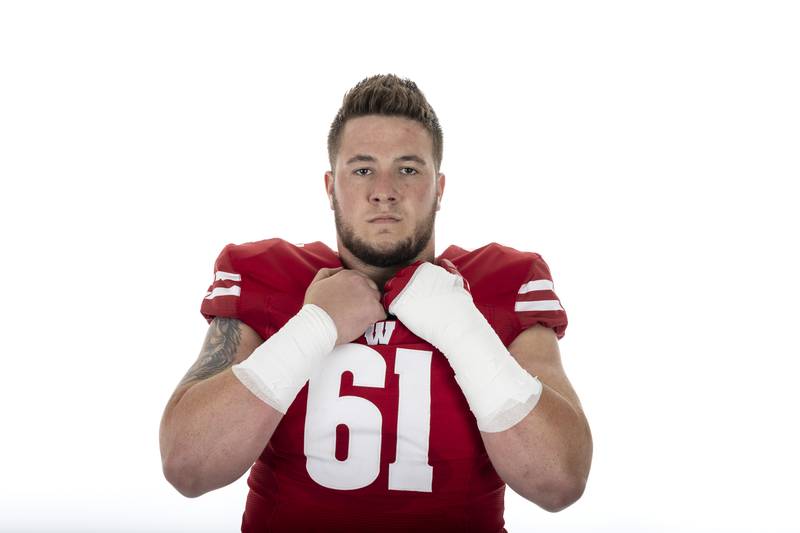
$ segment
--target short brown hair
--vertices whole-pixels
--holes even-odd
[[[373,114],[404,117],[420,122],[430,134],[433,142],[433,154],[435,169],[438,174],[441,163],[443,150],[443,135],[437,116],[422,92],[413,81],[390,74],[367,77],[345,93],[342,105],[332,123],[328,135],[328,150],[331,170],[335,170],[335,159],[340,147],[341,133],[347,120],[357,117]]]

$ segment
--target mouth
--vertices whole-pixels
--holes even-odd
[[[400,218],[393,215],[379,215],[368,220],[369,223],[396,223],[400,221]]]

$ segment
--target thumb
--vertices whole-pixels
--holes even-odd
[[[345,267],[339,267],[337,268],[320,268],[311,282],[312,283],[328,278],[341,271]]]

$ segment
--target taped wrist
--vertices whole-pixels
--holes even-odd
[[[284,415],[299,392],[308,380],[313,370],[320,364],[320,360],[334,349],[338,334],[334,320],[321,308],[313,304],[307,304],[281,328],[263,343],[244,361],[232,366],[232,372],[254,395]]]
[[[543,388],[541,382],[521,367],[474,304],[471,295],[465,290],[459,277],[432,265],[424,264],[414,272],[411,280],[391,305],[389,310],[413,331],[430,342],[444,354],[454,371],[455,377],[482,432],[499,432],[508,429],[522,420],[538,403]]]
[[[447,358],[455,373],[455,379],[461,388],[476,419],[478,428],[485,432],[498,432],[506,430],[518,423],[537,405],[543,389],[541,382],[525,370],[508,351],[483,315],[473,306],[454,309],[455,317],[461,324],[450,332],[452,336],[439,341],[442,346],[440,350]]]

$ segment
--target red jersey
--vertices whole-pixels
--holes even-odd
[[[316,369],[284,415],[248,477],[249,492],[242,522],[242,532],[349,532],[427,531],[504,532],[504,482],[496,473],[485,450],[476,421],[444,355],[391,316],[369,327],[364,335],[350,343],[337,346]],[[216,259],[214,280],[201,304],[201,312],[209,323],[216,316],[238,318],[267,339],[301,309],[307,287],[320,268],[342,266],[337,253],[321,242],[296,246],[278,238],[236,245],[228,244]],[[553,290],[549,268],[540,256],[493,243],[470,252],[451,245],[435,260],[449,259],[467,282],[475,304],[507,347],[523,329],[538,323],[553,328],[560,340],[567,325],[566,314]]]

